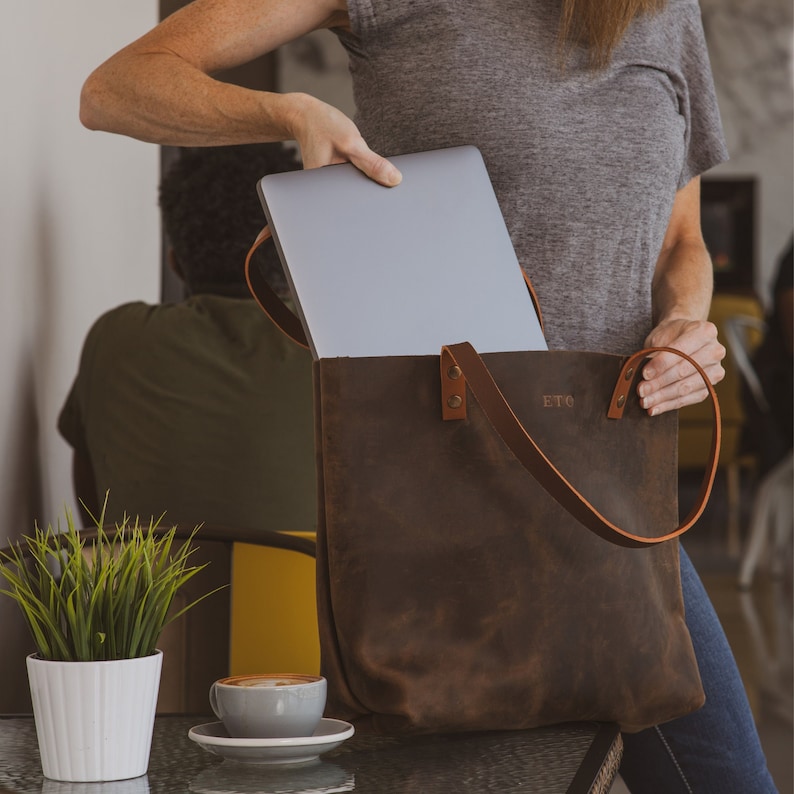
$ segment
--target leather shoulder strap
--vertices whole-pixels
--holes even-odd
[[[259,305],[281,331],[301,347],[310,348],[302,325],[299,319],[278,296],[269,285],[259,269],[255,267],[252,261],[253,254],[264,242],[272,237],[269,227],[265,226],[260,232],[251,247],[246,257],[245,264],[245,270],[246,280],[250,291]]]
[[[654,538],[639,536],[617,526],[604,517],[559,471],[534,441],[510,407],[483,360],[469,342],[442,347],[441,355],[442,406],[446,419],[465,418],[465,385],[469,388],[492,426],[518,460],[547,492],[583,525],[602,538],[618,545],[629,547],[645,547],[678,537],[692,527],[704,510],[710,494],[717,468],[721,438],[720,412],[716,394],[703,369],[687,355],[671,348],[646,348],[630,356],[624,363],[609,405],[605,407],[609,418],[621,419],[627,395],[644,359],[655,352],[672,352],[686,359],[698,372],[708,388],[714,421],[708,463],[696,502],[689,514],[675,530]]]
[[[521,272],[528,290],[541,327],[541,332],[545,334],[545,329],[543,316],[539,300],[532,283],[526,271],[521,268]]]

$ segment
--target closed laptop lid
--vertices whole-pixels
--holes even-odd
[[[466,146],[390,157],[403,176],[401,184],[390,189],[376,184],[350,163],[265,176],[259,181],[258,189],[314,358],[438,354],[442,345],[469,340],[479,352],[546,349],[546,344],[479,149]]]

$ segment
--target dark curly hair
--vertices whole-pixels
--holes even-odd
[[[294,151],[279,143],[204,148],[185,148],[162,179],[159,190],[159,201],[164,228],[189,292],[215,292],[245,295],[244,260],[253,240],[266,221],[256,189],[257,180],[268,174],[296,170],[302,167]],[[286,292],[286,282],[274,245],[266,244],[259,249],[269,283],[279,292]]]

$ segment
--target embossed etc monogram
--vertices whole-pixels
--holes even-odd
[[[553,395],[543,395],[543,408],[559,408],[563,407],[572,408],[574,405],[574,399],[572,395],[557,394]]]

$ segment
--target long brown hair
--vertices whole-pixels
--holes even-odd
[[[583,44],[588,49],[590,66],[595,69],[602,68],[608,64],[614,50],[634,18],[641,14],[659,12],[666,4],[666,0],[561,0],[562,7],[559,37],[560,51],[564,61],[572,44]]]

